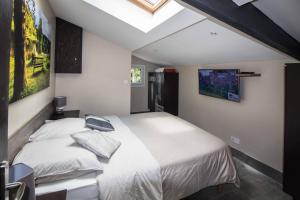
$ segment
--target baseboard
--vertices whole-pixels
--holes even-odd
[[[283,176],[281,172],[251,157],[234,148],[231,147],[232,155],[250,166],[254,168],[265,175],[270,177],[276,181],[282,184]]]

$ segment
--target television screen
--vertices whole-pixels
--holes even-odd
[[[236,69],[224,69],[220,70],[208,69],[199,69],[199,93],[205,95],[224,99],[232,101],[239,102],[240,100],[239,85],[239,78],[236,74],[240,71]]]

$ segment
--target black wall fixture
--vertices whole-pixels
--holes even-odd
[[[239,7],[231,0],[181,0],[184,2],[196,8],[221,21],[249,35],[266,44],[299,60],[300,60],[300,43],[286,32],[263,13],[253,5],[249,3]]]
[[[55,60],[55,73],[82,73],[82,28],[68,22],[59,18],[56,18],[56,37]]]

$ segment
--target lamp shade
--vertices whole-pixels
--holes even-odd
[[[59,108],[62,107],[66,106],[67,100],[66,96],[58,96],[54,98],[54,103],[55,107]]]

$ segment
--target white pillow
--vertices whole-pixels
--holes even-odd
[[[89,129],[85,127],[85,119],[81,118],[64,118],[66,119],[62,119],[49,122],[40,127],[35,133],[30,136],[29,141],[38,141],[51,139],[69,136],[74,133],[82,131],[89,130]]]
[[[45,140],[26,144],[23,148],[18,154],[14,160],[13,164],[22,163],[26,164],[33,169],[35,178],[37,183],[42,183],[65,179],[73,178],[89,173],[97,171],[102,171],[103,167],[95,154],[85,149],[80,146],[70,137],[66,137],[57,139]]]
[[[85,148],[91,151],[97,155],[97,156],[109,159],[112,155],[119,147],[122,143],[110,137],[105,135],[99,131],[95,131],[89,130],[90,131],[79,132],[81,133],[76,133],[71,135],[77,143],[81,145]]]

